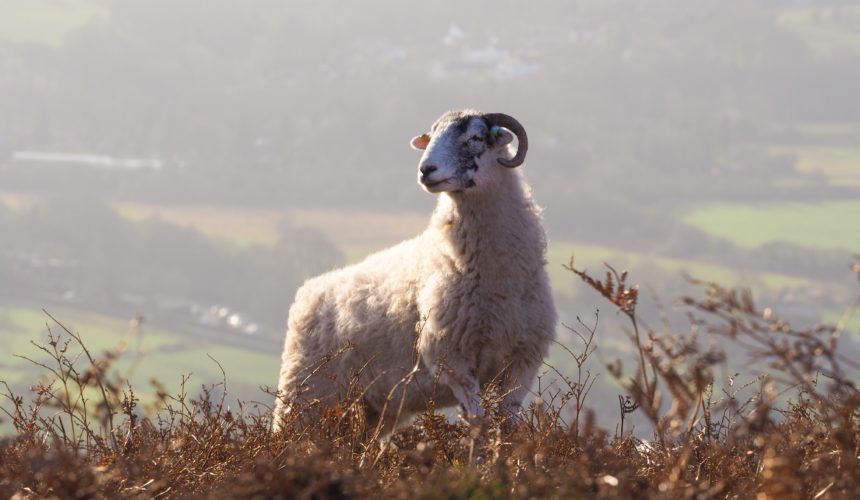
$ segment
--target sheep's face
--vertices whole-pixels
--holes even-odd
[[[505,168],[497,163],[497,158],[501,155],[509,156],[506,146],[514,139],[513,134],[506,129],[496,126],[490,126],[482,114],[474,111],[460,111],[446,113],[434,123],[429,133],[412,138],[412,148],[425,151],[419,163],[418,181],[425,190],[432,193],[444,192],[482,190],[490,188],[503,172]]]

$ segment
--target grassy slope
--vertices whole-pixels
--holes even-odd
[[[319,210],[297,210],[283,211],[268,209],[222,207],[207,205],[159,206],[140,203],[123,202],[114,204],[115,209],[124,217],[136,221],[154,218],[179,225],[190,226],[219,241],[242,247],[253,245],[271,245],[277,242],[279,237],[278,226],[283,221],[295,227],[308,227],[321,231],[336,244],[377,248],[418,233],[426,224],[427,214],[401,213],[395,214],[367,211]]]
[[[276,385],[280,361],[279,353],[264,354],[233,347],[209,345],[191,347],[182,351],[167,353],[154,353],[147,355],[144,362],[135,367],[133,374],[135,378],[146,381],[153,379],[172,386],[179,382],[181,376],[192,374],[192,385],[196,387],[203,383],[221,381],[220,363],[228,377],[228,386],[256,387],[267,384],[271,386]]]
[[[0,15],[0,41],[8,41],[18,43],[37,43],[58,46],[62,44],[68,34],[90,22],[108,17],[108,13],[98,2],[91,0],[4,0],[2,4],[2,15]]]
[[[42,359],[42,354],[30,341],[46,344],[48,327],[56,334],[62,334],[62,329],[51,321],[39,308],[23,305],[15,306],[0,306],[0,364],[0,379],[13,382],[20,378],[20,370],[28,370],[32,365],[28,362],[12,355],[20,355]],[[128,321],[86,311],[64,308],[50,312],[74,332],[81,334],[89,349],[95,354],[115,347],[123,342],[129,342],[136,347],[136,340],[130,336]],[[146,328],[142,344],[144,350],[153,350],[178,344],[178,337],[173,333],[158,329]]]
[[[278,353],[262,354],[241,349],[194,342],[186,336],[156,328],[144,324],[141,345],[143,355],[142,362],[136,358],[137,337],[129,335],[128,321],[99,314],[66,308],[55,310],[51,313],[73,331],[80,334],[94,356],[124,343],[129,347],[116,365],[119,373],[129,376],[137,391],[146,392],[150,380],[157,379],[171,390],[177,388],[182,375],[192,374],[191,385],[195,390],[201,384],[221,381],[221,373],[218,366],[207,354],[219,362],[229,375],[228,384],[245,392],[262,384],[275,384],[279,362]],[[13,307],[0,307],[0,379],[13,384],[27,380],[34,380],[33,375],[42,369],[13,355],[26,356],[38,361],[46,360],[46,355],[38,350],[30,341],[47,344],[47,323],[56,335],[63,331],[36,307],[22,305]]]
[[[154,219],[183,226],[189,226],[218,241],[241,247],[256,245],[271,245],[277,242],[278,238],[277,224],[284,215],[274,210],[254,209],[233,210],[229,208],[198,205],[192,206],[173,206],[169,207],[130,202],[114,204],[115,208],[124,218],[135,221]]]
[[[860,55],[860,33],[857,29],[860,24],[860,6],[853,5],[834,8],[825,6],[821,8],[801,6],[785,9],[776,19],[777,24],[800,36],[811,49],[825,56],[841,52],[853,52]]]
[[[728,285],[745,286],[756,288],[782,288],[799,286],[805,284],[807,280],[774,273],[751,273],[739,271],[729,267],[703,263],[688,259],[671,258],[626,251],[595,245],[568,243],[551,244],[548,253],[549,271],[554,288],[560,292],[572,294],[579,280],[573,278],[570,272],[563,268],[563,264],[568,264],[572,255],[575,257],[575,267],[579,269],[587,269],[593,274],[597,273],[604,262],[610,263],[620,271],[641,266],[652,266],[680,279],[686,274],[698,279],[721,282]]]
[[[830,147],[822,146],[818,147],[806,146],[801,147],[779,146],[769,149],[773,154],[790,154],[796,158],[795,168],[800,172],[807,174],[817,174],[825,176],[831,185],[842,187],[860,187],[860,148],[853,147]]]
[[[684,217],[685,222],[701,228],[713,235],[728,239],[741,247],[754,248],[766,243],[782,241],[819,249],[845,249],[851,251],[860,251],[860,227],[857,223],[860,218],[860,201],[835,201],[818,204],[776,203],[762,205],[718,204],[695,210]]]
[[[844,331],[855,334],[860,334],[860,311],[840,310],[831,309],[822,311],[822,322],[826,324],[839,325],[844,321],[843,327]]]

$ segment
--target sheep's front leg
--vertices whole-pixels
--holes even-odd
[[[537,375],[538,370],[538,366],[532,367],[523,367],[517,375],[513,377],[512,384],[502,402],[502,408],[508,416],[510,422],[517,425],[522,419],[522,404],[529,392],[532,384]]]
[[[528,388],[526,387],[518,386],[509,392],[502,402],[502,408],[509,422],[515,425],[522,421],[522,404],[528,392]]]
[[[481,405],[480,390],[480,385],[474,368],[459,370],[443,367],[443,373],[445,374],[443,382],[451,389],[455,397],[460,402],[461,417],[473,430],[479,427],[482,423],[484,412]],[[469,450],[469,460],[474,466],[483,463],[483,458],[475,451],[483,447],[483,436],[472,434],[472,438]]]
[[[451,389],[455,397],[459,402],[462,415],[466,420],[481,419],[485,415],[481,405],[480,390],[480,385],[475,373],[474,369],[457,370],[445,366],[443,372],[444,376],[442,382]]]

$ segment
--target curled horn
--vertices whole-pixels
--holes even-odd
[[[491,127],[495,125],[507,128],[516,135],[518,142],[518,148],[516,154],[512,159],[498,158],[497,161],[502,165],[509,168],[514,168],[520,166],[524,161],[528,148],[528,138],[525,129],[516,119],[509,115],[501,113],[488,113],[483,116]]]

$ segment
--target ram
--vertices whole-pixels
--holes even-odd
[[[418,236],[367,257],[364,261],[308,280],[298,291],[289,315],[274,417],[274,430],[280,430],[284,418],[296,405],[316,401],[324,407],[346,396],[345,390],[357,380],[361,388],[369,422],[389,423],[395,411],[384,411],[394,392],[398,395],[394,405],[403,416],[424,410],[431,399],[438,408],[459,404],[464,418],[482,418],[481,389],[493,380],[501,385],[504,410],[517,414],[555,335],[557,317],[545,268],[546,236],[541,224],[541,213],[519,169],[529,148],[525,128],[510,115],[467,110],[447,112],[434,123],[430,132],[411,139],[413,148],[424,151],[418,166],[418,181],[425,191],[439,195],[428,228]],[[515,135],[519,144],[514,152],[513,141]]]

